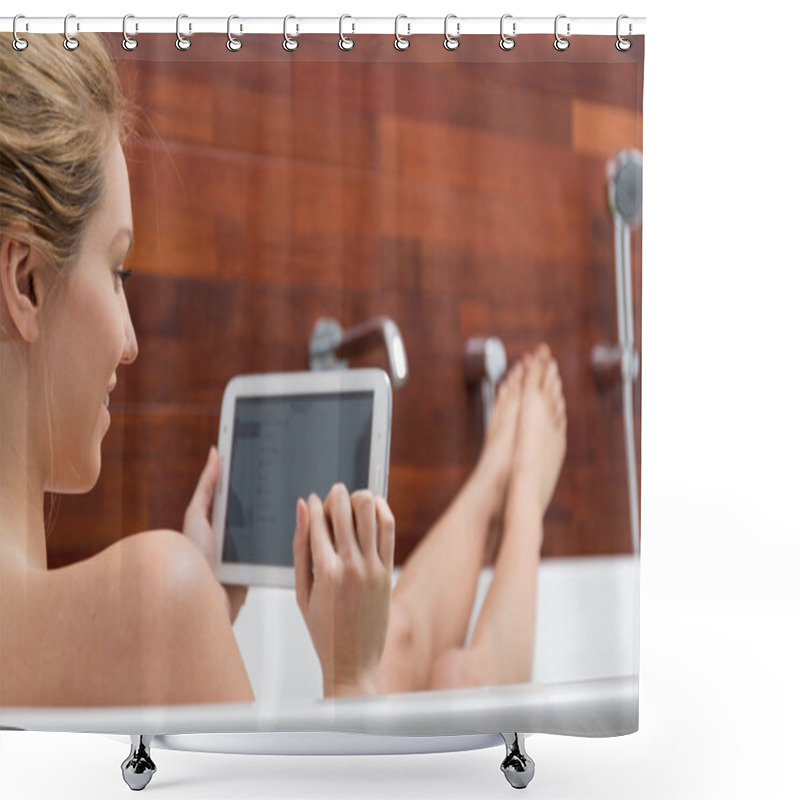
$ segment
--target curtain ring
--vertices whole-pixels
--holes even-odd
[[[566,19],[567,15],[561,14],[556,16],[554,29],[555,35],[554,48],[559,51],[565,51],[569,46],[569,41],[558,33],[558,24],[560,19]],[[570,23],[567,21],[567,36],[570,36]]]
[[[13,38],[12,46],[17,51],[23,51],[27,48],[29,44],[27,40],[18,36],[16,29],[18,19],[25,19],[24,15],[19,14],[14,17],[12,26]]]
[[[182,18],[188,18],[188,14],[181,14],[177,16],[176,25],[176,33],[177,37],[176,42],[176,48],[182,51],[188,50],[191,45],[191,41],[180,33],[180,23]],[[191,34],[191,23],[189,23],[189,31]]]
[[[238,52],[243,47],[243,42],[238,38],[234,37],[231,33],[231,21],[240,18],[236,15],[231,15],[228,19],[227,30],[228,40],[226,44],[228,50],[232,52]]]
[[[287,15],[284,19],[284,38],[283,47],[286,51],[293,52],[299,47],[299,43],[296,37],[289,36],[287,27],[289,19],[296,19],[296,17],[292,15]],[[299,25],[298,27],[298,33],[299,31]]]
[[[508,36],[504,31],[504,24],[506,19],[512,18],[512,14],[505,14],[501,17],[500,24],[500,40],[499,47],[505,51],[508,51],[514,48],[515,44],[513,37],[516,33],[516,22],[512,23],[512,35]]]
[[[399,19],[408,19],[406,15],[402,14],[396,17],[395,22],[395,41],[394,45],[397,50],[404,51],[410,47],[410,39],[400,36],[399,31]],[[410,35],[410,23],[407,23],[408,29],[408,35]]]
[[[127,35],[127,23],[128,19],[135,18],[133,14],[128,14],[123,17],[122,29],[123,39],[121,45],[127,51],[131,51],[136,49],[138,45],[138,40]],[[135,26],[138,32],[138,22]]]
[[[69,14],[65,16],[64,27],[64,46],[66,50],[73,51],[79,47],[79,41],[75,38],[68,35],[68,22],[70,18],[75,18],[76,14]]]
[[[629,19],[627,15],[620,15],[617,19],[616,29],[617,41],[615,45],[619,51],[624,52],[630,49],[633,43],[628,39],[622,38],[620,34],[620,22],[624,19]],[[628,31],[629,35],[630,35],[632,28],[629,22]]]
[[[355,44],[353,38],[345,37],[343,33],[343,24],[345,19],[352,19],[351,15],[345,14],[340,17],[339,24],[339,36],[340,34],[339,46],[341,50],[346,51],[352,50]],[[354,33],[355,27],[354,22],[352,26]]]
[[[444,26],[444,36],[445,34],[444,45],[445,49],[452,51],[456,50],[460,44],[458,37],[460,34],[460,22],[456,22],[456,36],[450,35],[448,31],[448,23],[450,19],[457,18],[457,14],[449,14],[445,17]]]

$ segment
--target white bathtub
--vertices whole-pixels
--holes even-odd
[[[638,673],[638,561],[628,555],[587,558],[546,559],[540,569],[537,629],[532,681],[538,684],[562,683],[632,675]],[[292,590],[253,588],[233,628],[259,704],[274,708],[322,697],[321,669]],[[470,628],[471,632],[492,577],[492,569],[482,571]]]
[[[498,745],[500,732],[539,732],[585,736],[625,735],[638,729],[638,558],[628,556],[544,560],[540,571],[537,635],[531,684],[464,690],[411,693],[383,697],[322,700],[320,667],[291,590],[252,589],[234,629],[258,701],[252,704],[85,709],[3,708],[1,726],[17,729],[154,735],[152,747],[238,753],[307,754],[426,752],[470,749]],[[492,574],[487,568],[481,577],[473,623]]]

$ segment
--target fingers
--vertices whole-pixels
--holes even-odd
[[[311,554],[312,562],[315,568],[328,565],[335,560],[336,556],[325,519],[325,512],[321,501],[317,495],[313,494],[308,499],[309,525],[309,534],[311,546]]]
[[[361,553],[367,561],[374,561],[378,559],[377,546],[377,523],[375,497],[372,493],[366,490],[360,490],[353,493],[350,500],[356,525],[356,535]]]
[[[309,600],[313,581],[309,515],[308,507],[303,499],[297,499],[297,520],[293,543],[296,597],[298,605],[302,613],[305,614]]]
[[[387,504],[368,490],[359,490],[350,495],[343,483],[337,483],[331,489],[323,505],[324,520],[327,524],[325,543],[320,531],[320,553],[324,544],[331,546],[331,537],[335,543],[335,554],[344,560],[358,561],[362,557],[373,562],[379,561],[385,564],[394,556],[394,518]],[[316,558],[314,539],[314,517],[310,498],[309,507],[312,512],[312,555]],[[378,549],[379,531],[382,543],[380,553]],[[385,527],[387,536],[382,536]]]
[[[315,576],[311,565],[324,564],[324,559],[366,563],[379,564],[389,570],[393,569],[395,541],[395,524],[394,517],[386,501],[366,490],[360,490],[349,495],[345,486],[339,483],[332,488],[323,505],[317,496],[312,494],[306,504],[298,500],[298,519],[294,541],[295,572],[299,603],[307,602]],[[305,543],[307,526],[310,548]],[[310,551],[311,564],[304,561]],[[309,517],[309,525],[305,521],[306,512]]]
[[[190,513],[200,513],[205,517],[207,516],[213,497],[219,469],[219,457],[216,448],[212,446],[195,490],[186,512],[186,517],[190,517]]]
[[[331,488],[325,502],[324,509],[326,517],[330,524],[332,529],[337,552],[342,559],[356,559],[360,549],[356,539],[353,510],[348,492],[344,484],[338,483]]]
[[[379,532],[378,552],[380,560],[383,565],[390,573],[393,569],[395,542],[395,522],[394,517],[386,501],[382,498],[378,497],[376,500],[376,504]]]

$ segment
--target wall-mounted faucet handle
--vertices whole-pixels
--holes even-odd
[[[464,362],[465,379],[468,385],[481,384],[485,428],[487,427],[492,412],[496,388],[506,371],[507,367],[506,351],[500,339],[496,337],[472,337],[466,341],[464,353]]]
[[[309,345],[309,364],[311,370],[328,369],[347,369],[349,358],[359,355],[378,346],[384,346],[387,351],[392,382],[395,387],[402,387],[408,379],[408,364],[403,340],[396,323],[387,316],[380,316],[344,331],[338,322],[329,318],[320,318],[315,325]]]
[[[626,380],[628,375],[634,381],[639,377],[640,361],[638,352],[635,348],[629,349],[622,348],[619,344],[609,344],[605,343],[596,345],[591,351],[591,362],[594,377],[598,386],[603,389]]]

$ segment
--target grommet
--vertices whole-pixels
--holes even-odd
[[[291,52],[295,51],[299,47],[299,43],[296,37],[291,37],[288,33],[288,21],[291,19],[296,19],[296,17],[292,15],[287,15],[284,19],[284,38],[283,47],[286,51]]]
[[[632,42],[628,39],[622,38],[620,31],[620,22],[624,19],[629,19],[627,15],[621,15],[617,18],[616,31],[617,40],[615,45],[619,52],[625,52],[631,48]],[[630,36],[632,29],[631,24],[629,22],[628,28],[629,28],[628,32]]]
[[[189,49],[191,45],[191,41],[180,33],[180,23],[182,18],[188,18],[188,14],[181,14],[177,16],[176,25],[176,33],[177,37],[176,42],[176,48],[182,51],[185,51]],[[189,25],[189,31],[191,34],[191,22]]]
[[[355,44],[353,39],[345,36],[343,32],[343,24],[345,19],[353,19],[349,14],[345,14],[340,17],[339,24],[339,33],[340,39],[338,44],[341,50],[346,51],[352,50]],[[355,26],[353,23],[353,30],[355,30]]]
[[[68,35],[68,21],[72,18],[76,18],[76,14],[69,14],[65,16],[64,27],[64,46],[66,50],[73,51],[79,47],[79,41],[75,38]],[[79,24],[77,28],[79,31]]]
[[[512,23],[512,35],[508,36],[504,31],[504,24],[506,19],[512,18],[512,14],[504,14],[500,20],[500,38],[499,47],[505,51],[509,51],[515,47],[515,41],[512,37],[516,34],[516,23]]]
[[[12,46],[15,50],[20,52],[26,50],[29,44],[27,40],[18,36],[16,28],[17,28],[17,19],[25,19],[24,15],[18,14],[13,18],[12,29],[13,37]]]
[[[406,15],[401,14],[396,17],[395,22],[395,40],[394,45],[397,50],[404,51],[410,47],[410,39],[399,35],[399,19],[407,19]],[[408,29],[408,34],[410,37],[410,23],[407,23]]]
[[[445,36],[443,44],[446,50],[453,51],[459,48],[460,42],[458,38],[460,34],[460,22],[456,22],[456,36],[452,36],[448,31],[448,23],[450,19],[458,18],[456,14],[449,14],[445,17],[444,26],[444,36]]]
[[[241,40],[233,36],[231,32],[231,22],[235,19],[239,19],[239,17],[235,15],[231,15],[228,19],[227,28],[227,32],[228,40],[226,44],[228,50],[232,52],[237,52],[242,49],[243,44]]]
[[[138,40],[127,35],[127,23],[128,19],[136,18],[132,14],[128,14],[123,17],[122,29],[123,39],[121,45],[127,51],[132,51],[136,49],[138,45]],[[136,30],[138,30],[138,24],[136,24]]]
[[[569,46],[569,41],[558,33],[558,24],[560,19],[566,19],[567,15],[561,14],[556,16],[554,28],[555,37],[554,46],[557,51],[565,51]],[[570,36],[570,23],[567,21],[567,36]]]

